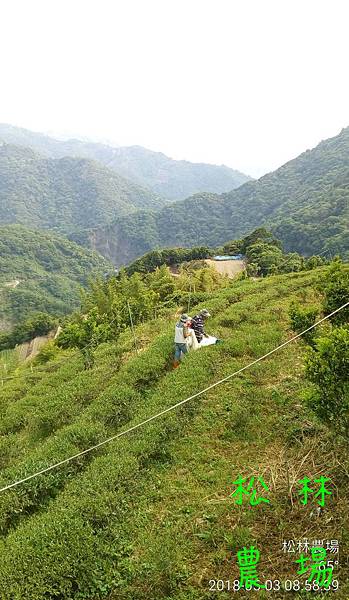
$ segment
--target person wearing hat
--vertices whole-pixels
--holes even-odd
[[[203,337],[208,337],[208,335],[204,330],[204,323],[207,318],[211,316],[208,310],[206,309],[202,309],[197,315],[192,318],[191,324],[191,328],[194,330],[196,338],[199,344],[202,341]]]
[[[173,368],[177,368],[179,366],[180,360],[182,360],[184,354],[188,353],[188,349],[186,341],[190,334],[187,324],[190,318],[187,314],[182,314],[179,320],[176,324],[175,329],[175,335],[174,339],[175,345],[175,352]]]

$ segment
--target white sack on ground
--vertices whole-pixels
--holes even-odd
[[[200,348],[211,345],[215,344],[217,340],[217,338],[213,336],[207,336],[209,337],[204,337],[198,346]]]

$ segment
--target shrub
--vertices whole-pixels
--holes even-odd
[[[310,350],[306,362],[306,374],[310,381],[315,384],[315,392],[310,395],[309,400],[310,406],[321,419],[347,436],[349,431],[349,327],[334,328],[329,335],[316,339],[315,348]]]
[[[257,276],[259,273],[261,269],[257,262],[251,262],[247,264],[247,275],[253,277]]]
[[[326,275],[321,284],[321,288],[324,293],[324,298],[323,309],[326,316],[345,303],[349,298],[349,272],[343,265],[340,260],[335,260],[331,265]],[[340,325],[349,322],[349,306],[330,318],[334,324]]]
[[[299,333],[307,329],[313,325],[316,321],[318,313],[318,308],[314,306],[303,308],[298,306],[292,301],[289,312],[289,316],[291,321],[291,327],[294,332]],[[313,329],[304,334],[303,338],[309,345],[313,345],[314,341],[314,337],[316,334],[315,327]]]
[[[39,354],[38,354],[33,362],[34,365],[39,365],[44,364],[50,361],[56,357],[58,353],[59,352],[57,347],[54,343],[53,341],[49,341],[40,351]]]
[[[107,320],[105,315],[99,315],[95,307],[86,315],[79,315],[75,322],[69,323],[57,338],[56,344],[60,347],[65,349],[70,348],[77,348],[81,351],[84,361],[85,369],[93,368],[94,362],[94,350],[97,346],[100,343],[116,337],[116,333],[111,328]]]

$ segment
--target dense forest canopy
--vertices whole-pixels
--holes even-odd
[[[117,264],[126,263],[155,247],[179,246],[220,245],[224,240],[239,238],[258,226],[265,225],[284,243],[285,249],[307,255],[327,252],[328,256],[339,254],[349,258],[349,127],[335,137],[324,141],[315,148],[307,151],[274,172],[268,174],[257,181],[252,181],[227,194],[198,194],[183,201],[166,207],[157,212],[140,212],[135,219],[129,216],[123,217],[106,229],[97,229],[84,235],[90,244]]]
[[[3,329],[8,328],[13,324],[22,320],[34,311],[41,311],[56,315],[66,314],[70,312],[80,304],[80,292],[81,286],[86,286],[89,278],[105,272],[111,269],[110,263],[101,256],[59,236],[50,232],[34,231],[18,225],[0,226],[0,321]],[[7,285],[14,281],[15,287]]]
[[[87,159],[65,157],[61,159],[44,159],[29,148],[4,144],[0,147],[0,225],[18,223],[29,227],[53,229],[63,233],[71,233],[81,229],[104,225],[114,220],[119,216],[128,214],[140,208],[159,208],[165,204],[157,195],[127,180],[95,161]]]
[[[174,160],[162,153],[149,150],[140,146],[120,147],[113,147],[103,144],[72,139],[65,141],[57,140],[44,135],[6,124],[0,124],[0,139],[12,144],[30,147],[44,155],[53,158],[61,158],[67,156],[77,156],[97,160],[124,177],[133,181],[139,185],[150,189],[157,194],[166,199],[172,201],[185,198],[195,193],[205,191],[219,193],[233,189],[251,179],[242,173],[223,165],[216,165]]]

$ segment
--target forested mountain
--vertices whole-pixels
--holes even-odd
[[[5,124],[0,124],[0,139],[8,143],[29,147],[50,158],[61,158],[66,156],[83,157],[98,160],[124,177],[150,189],[160,196],[169,200],[176,200],[183,199],[198,192],[212,192],[219,193],[229,191],[248,181],[250,177],[228,167],[208,164],[174,160],[159,152],[154,152],[140,146],[120,147],[115,148],[104,144],[83,141],[74,139],[65,141],[60,141],[42,134]]]
[[[25,226],[55,229],[68,235],[78,242],[97,250],[118,266],[127,263],[155,247],[208,245],[217,246],[230,239],[239,238],[258,226],[267,226],[284,244],[286,250],[308,255],[321,253],[349,255],[349,127],[337,136],[322,142],[316,148],[307,151],[274,172],[266,175],[257,181],[247,182],[236,190],[220,195],[205,192],[169,205],[147,190],[131,183],[95,161],[68,157],[59,159],[42,158],[28,148],[6,145],[0,146],[0,224],[22,222]]]
[[[264,224],[283,242],[286,250],[299,252],[305,255],[317,254],[326,251],[329,255],[338,253],[345,257],[349,257],[349,128],[345,128],[338,136],[321,142],[316,148],[307,151],[275,171],[262,177],[257,181],[252,181],[227,194],[198,194],[183,201],[165,207],[158,212],[139,212],[131,218],[127,216],[104,228],[85,233],[85,240],[117,264],[127,262],[157,246],[161,247],[174,245],[187,246],[205,245],[216,246],[229,239],[239,238],[256,227]]]
[[[177,200],[184,199],[190,195],[200,192],[210,192],[219,193],[231,190],[238,187],[250,179],[245,175],[224,165],[213,165],[202,163],[192,163],[188,161],[171,159],[163,153],[151,151],[140,146],[115,148],[113,157],[107,165],[113,168],[122,175],[150,188],[160,195],[171,200]]]
[[[0,147],[0,225],[18,223],[31,227],[54,229],[63,233],[70,233],[82,228],[104,225],[121,216],[141,208],[158,208],[164,205],[164,201],[155,194],[125,179],[96,161],[86,159],[67,157],[60,159],[45,159],[28,148],[3,143]]]
[[[231,238],[231,230],[225,222],[229,220],[230,214],[221,197],[213,194],[201,194],[187,199],[186,201],[175,203],[159,211],[139,211],[119,219],[105,227],[97,227],[91,230],[81,231],[72,237],[76,242],[96,250],[109,259],[117,266],[127,264],[136,258],[157,247],[181,246],[186,247],[201,245],[215,246]]]
[[[57,315],[69,313],[80,304],[80,287],[86,285],[89,278],[103,273],[111,268],[111,264],[101,256],[59,236],[50,232],[32,231],[19,225],[0,226],[0,330],[8,328],[14,323],[24,318],[33,311],[42,311]]]

